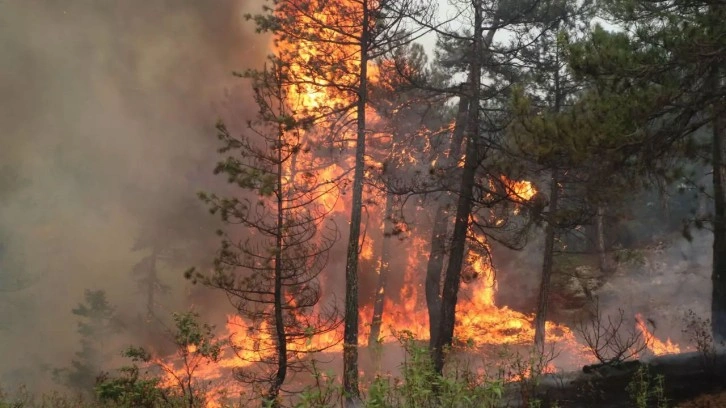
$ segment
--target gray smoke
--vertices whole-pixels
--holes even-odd
[[[0,384],[21,383],[43,387],[49,384],[48,369],[68,364],[78,346],[75,317],[70,312],[82,299],[84,288],[107,290],[110,301],[128,316],[143,310],[143,300],[128,272],[145,253],[131,250],[143,228],[162,232],[175,221],[170,215],[194,199],[195,191],[213,189],[212,164],[217,160],[213,125],[218,116],[230,117],[237,112],[247,112],[246,83],[231,76],[231,71],[259,65],[267,52],[265,40],[254,34],[252,26],[243,20],[243,13],[259,9],[246,0],[125,0],[120,2],[89,0],[0,0],[0,362]],[[186,307],[187,284],[182,277],[183,268],[167,268],[162,277],[173,289],[167,301],[169,310]],[[207,239],[213,227],[199,221],[200,241]]]

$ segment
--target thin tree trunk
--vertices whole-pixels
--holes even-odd
[[[546,337],[546,323],[552,272],[553,270],[554,250],[557,227],[557,218],[559,195],[559,188],[560,176],[556,165],[552,168],[551,175],[551,181],[549,209],[545,231],[545,244],[543,256],[542,272],[535,318],[535,326],[534,345],[536,350],[543,355],[545,351],[544,348]],[[554,85],[554,104],[553,109],[555,113],[559,113],[561,107],[562,97],[560,78],[560,63],[556,53],[555,60]],[[559,53],[559,49],[555,51]]]
[[[445,275],[441,301],[440,321],[434,349],[434,367],[437,373],[442,373],[444,361],[444,347],[452,345],[455,322],[456,307],[462,266],[466,248],[467,234],[472,205],[472,192],[477,161],[476,155],[477,149],[475,140],[468,140],[467,152],[461,186],[461,192],[458,201],[449,259]]]
[[[605,241],[604,219],[605,209],[604,205],[598,205],[596,212],[595,222],[596,232],[596,248],[598,256],[599,268],[603,274],[608,274],[613,271],[613,267],[607,257]]]
[[[385,211],[383,225],[383,238],[381,248],[381,254],[378,272],[378,276],[377,289],[375,295],[373,313],[368,345],[370,347],[378,343],[381,330],[382,320],[384,309],[385,292],[391,254],[391,246],[389,240],[393,232],[393,225],[392,218],[394,195],[389,192],[386,197]]]
[[[275,332],[277,359],[277,371],[274,378],[267,395],[267,401],[271,407],[275,407],[279,406],[278,397],[281,387],[285,380],[287,368],[287,358],[286,329],[284,325],[283,312],[283,267],[282,263],[284,224],[284,214],[285,210],[284,206],[283,165],[283,152],[281,147],[284,144],[282,138],[284,137],[283,130],[279,129],[279,136],[280,142],[277,148],[277,198],[277,216],[274,278],[274,310]]]
[[[724,138],[724,121],[721,103],[715,102],[713,108],[712,136],[713,140],[713,186],[714,190],[713,245],[712,295],[711,310],[711,327],[714,340],[719,342],[726,339],[726,193],[724,184],[726,180],[726,169],[724,161],[726,157]],[[713,77],[713,89],[720,89],[720,84],[718,79],[720,71],[719,67],[715,66],[712,73]]]
[[[439,374],[443,373],[444,359],[444,348],[452,344],[455,321],[456,307],[462,266],[465,254],[469,221],[472,205],[472,197],[479,150],[479,96],[480,92],[483,21],[482,14],[481,0],[475,0],[474,5],[474,36],[471,69],[471,96],[469,109],[465,159],[456,211],[455,221],[448,263],[444,279],[441,303],[441,311],[439,329],[432,352],[434,369]]]
[[[549,214],[545,231],[545,239],[542,272],[535,321],[535,329],[534,344],[537,351],[544,354],[544,346],[546,334],[546,323],[550,284],[553,267],[555,238],[556,232],[556,214],[558,210],[559,186],[558,170],[552,169],[549,210]]]
[[[441,276],[446,249],[446,245],[449,219],[447,215],[447,206],[440,204],[436,211],[433,229],[425,282],[425,292],[429,321],[429,328],[430,338],[429,347],[432,351],[436,344],[439,330],[441,309]],[[449,197],[446,196],[441,198],[449,201]]]
[[[367,97],[367,69],[368,57],[367,53],[369,37],[369,19],[368,0],[362,0],[362,30],[360,38],[360,66],[357,107],[357,133],[354,176],[352,191],[352,200],[350,232],[347,250],[346,269],[345,275],[346,283],[345,297],[343,375],[343,389],[345,396],[346,406],[351,407],[360,405],[358,362],[358,315],[359,311],[358,294],[358,275],[359,245],[362,209],[362,192],[363,188],[366,129],[366,121],[365,112]]]
[[[446,242],[448,238],[448,227],[449,223],[448,210],[452,204],[451,195],[447,193],[440,197],[441,201],[436,210],[432,232],[431,243],[426,273],[425,290],[429,321],[430,342],[429,347],[432,351],[435,345],[440,322],[441,304],[441,278],[444,260],[446,253]],[[461,96],[453,135],[447,159],[444,163],[445,169],[454,166],[458,162],[461,152],[468,109],[468,100]]]
[[[155,298],[157,287],[159,281],[157,271],[157,262],[159,250],[155,244],[152,248],[152,253],[149,262],[149,272],[147,288],[147,318],[149,322],[153,321],[156,316],[155,313]]]

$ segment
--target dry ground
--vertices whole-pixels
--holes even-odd
[[[702,395],[690,401],[679,404],[676,408],[726,408],[726,390],[717,394],[712,394]]]

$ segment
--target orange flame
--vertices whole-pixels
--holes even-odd
[[[487,258],[470,249],[467,254],[467,265],[473,278],[462,284],[461,294],[457,308],[455,335],[458,341],[470,343],[476,346],[510,344],[530,344],[534,336],[533,317],[495,304],[497,290],[495,272]],[[322,46],[315,42],[301,40],[294,43],[283,41],[276,42],[277,52],[291,59],[289,76],[299,83],[286,88],[287,101],[295,115],[304,116],[315,110],[329,111],[350,103],[351,95],[345,95],[329,86],[336,78],[316,78],[303,66],[311,59],[326,53],[338,57],[348,73],[358,72],[359,50],[346,39],[336,49],[329,44]],[[382,329],[408,330],[420,339],[428,338],[428,313],[424,305],[421,271],[425,269],[429,243],[423,233],[413,231],[407,242],[406,265],[403,271],[404,283],[400,290],[399,302],[389,295],[385,300]],[[232,345],[218,364],[200,367],[196,375],[207,380],[229,378],[231,369],[254,369],[253,362],[268,359],[274,346],[268,323],[264,322],[257,329],[236,314],[228,317],[225,335]],[[344,156],[335,163],[307,163],[307,167],[316,168],[317,180],[336,180],[344,178],[353,164],[352,156]],[[568,327],[551,322],[546,322],[546,338],[548,342],[556,342],[574,355],[580,355],[581,347]],[[355,3],[344,0],[329,2],[313,0],[309,6],[311,27],[316,25],[315,21],[328,21],[337,10],[355,8]],[[538,193],[532,182],[524,180],[512,180],[502,175],[500,179],[512,201],[522,203],[532,199]],[[332,192],[320,195],[317,202],[333,215],[348,215],[350,196]],[[342,326],[338,332],[331,332],[298,341],[291,348],[299,350],[308,350],[335,343],[341,336]],[[366,346],[372,313],[370,305],[361,305],[360,314],[361,325],[360,346]],[[379,237],[367,233],[361,249],[361,259],[373,260],[376,248],[380,246]],[[651,335],[639,319],[639,326],[653,345],[656,354],[665,350],[679,350],[671,342],[661,343]],[[416,162],[415,153],[402,148],[396,155],[412,165]],[[369,225],[382,225],[382,213],[368,210]],[[314,146],[318,143],[314,131],[303,133],[304,143]],[[380,167],[373,154],[367,154],[366,165],[367,169]],[[382,192],[366,191],[371,199],[383,202]],[[372,63],[369,80],[378,80],[379,73]],[[369,121],[381,120],[373,110],[366,111]],[[341,343],[328,350],[338,353],[343,350]],[[354,85],[355,77],[337,78]],[[383,342],[393,342],[394,338],[383,333]],[[312,33],[316,35],[337,35],[331,31]],[[304,155],[306,160],[316,160],[313,153]],[[220,406],[215,400],[210,400],[208,407]],[[342,147],[351,147],[350,142],[342,142]],[[546,371],[554,371],[554,366],[549,364]],[[215,385],[217,392],[225,385]],[[342,139],[353,139],[349,133]],[[305,27],[305,18],[298,22]],[[294,0],[287,7],[295,7]],[[478,241],[487,242],[483,236]],[[457,165],[463,166],[463,158]]]
[[[644,337],[648,349],[656,356],[680,353],[681,351],[680,346],[676,344],[669,338],[664,342],[660,340],[651,332],[648,329],[641,314],[639,313],[635,315],[636,321],[636,325]]]
[[[530,200],[538,193],[532,182],[524,180],[520,181],[515,181],[510,179],[503,175],[500,178],[504,185],[510,197],[516,201],[520,201],[521,202]]]

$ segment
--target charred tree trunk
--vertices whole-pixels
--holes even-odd
[[[544,348],[546,333],[545,327],[549,297],[550,284],[553,266],[557,219],[556,214],[558,210],[559,188],[559,177],[557,169],[553,169],[552,172],[550,194],[550,199],[547,223],[545,230],[545,237],[542,272],[535,321],[535,329],[534,344],[537,351],[544,353]]]
[[[714,234],[713,247],[712,293],[711,314],[712,333],[714,340],[719,341],[726,340],[726,193],[724,184],[726,180],[726,169],[724,161],[726,157],[724,138],[725,128],[721,102],[715,102],[713,108],[712,130],[713,146],[713,178],[714,200],[713,234]],[[715,66],[712,73],[713,77],[713,89],[719,89],[721,85],[719,79],[720,68]]]
[[[474,32],[473,51],[471,55],[470,86],[471,97],[469,102],[465,160],[457,203],[455,221],[448,263],[444,279],[441,303],[441,310],[439,327],[432,353],[434,369],[437,373],[442,374],[444,363],[444,348],[452,344],[455,322],[456,307],[462,267],[465,254],[469,221],[472,205],[472,197],[476,170],[479,160],[479,106],[480,94],[483,20],[481,0],[475,0],[474,5]],[[491,30],[489,36],[494,36]]]
[[[381,247],[381,254],[378,272],[378,279],[374,302],[373,314],[371,324],[371,329],[368,343],[370,347],[378,343],[380,335],[384,308],[385,292],[391,252],[390,242],[387,242],[392,235],[393,231],[393,225],[392,218],[394,195],[389,192],[386,197],[386,201],[383,228],[384,235]]]
[[[441,201],[436,210],[426,273],[425,292],[429,321],[430,342],[429,346],[432,350],[436,343],[440,321],[441,305],[441,278],[446,250],[446,243],[448,239],[448,230],[449,218],[447,213],[452,203],[450,194],[441,195]],[[468,108],[468,100],[463,96],[460,100],[453,136],[447,160],[444,164],[445,169],[455,165],[461,153]]]
[[[365,111],[367,99],[367,73],[369,33],[369,17],[368,0],[362,0],[362,31],[360,37],[360,61],[359,84],[357,92],[357,130],[354,177],[352,191],[352,203],[350,223],[350,232],[347,251],[345,278],[345,307],[343,349],[343,390],[347,407],[360,405],[358,362],[358,315],[359,311],[358,292],[358,268],[362,207],[362,194],[365,162],[366,120]]]

